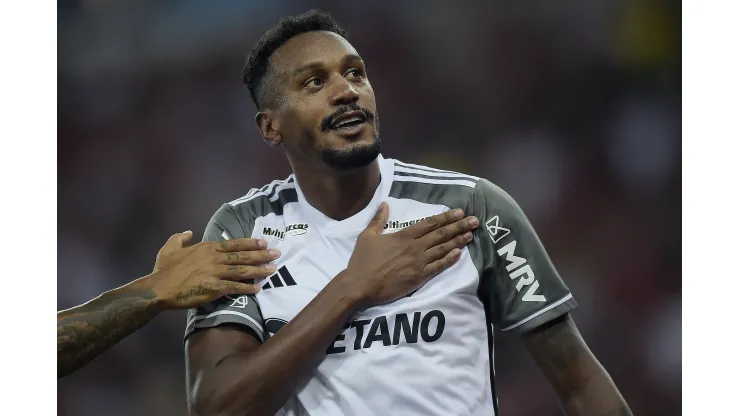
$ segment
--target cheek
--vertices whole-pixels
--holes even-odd
[[[292,135],[294,135],[309,128],[310,129],[312,116],[307,109],[300,107],[293,107],[286,114],[284,123],[285,131]]]
[[[284,138],[289,146],[303,153],[313,153],[314,149],[321,144],[321,138],[316,136],[321,136],[320,128],[321,116],[316,110],[312,110],[310,106],[294,106],[285,112],[282,129]]]
[[[322,118],[325,114],[326,105],[321,106],[321,100],[319,100],[315,97],[303,97],[303,99],[295,102],[291,109],[291,118],[292,122],[298,125],[301,130],[314,130],[320,125]]]
[[[376,109],[376,105],[374,91],[371,85],[367,81],[365,89],[366,104],[367,103],[366,107],[368,107],[374,111]]]

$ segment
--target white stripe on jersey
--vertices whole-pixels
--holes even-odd
[[[286,180],[275,180],[273,181],[265,187],[259,188],[254,188],[251,190],[244,196],[229,203],[231,206],[235,206],[262,196],[268,196],[272,194],[273,190],[277,187],[278,191],[284,189],[295,188],[294,181],[290,182],[294,175],[290,175]],[[277,192],[275,196],[269,200],[273,201],[277,200]]]
[[[503,328],[502,331],[507,331],[515,328],[535,318],[556,307],[564,303],[573,297],[570,292],[568,295],[554,303],[538,311],[518,322],[506,328]]]
[[[224,230],[221,235],[225,240],[229,240],[231,239],[227,232]]]
[[[406,176],[394,175],[394,181],[405,182],[415,182],[432,184],[447,185],[457,185],[466,186],[474,189],[477,185],[477,183],[471,180],[463,179],[437,179],[425,178],[414,176]]]
[[[478,179],[474,177],[467,175],[454,173],[450,172],[434,171],[424,171],[412,168],[410,168],[399,166],[395,166],[395,172],[400,172],[421,175],[443,178],[457,179],[461,179],[473,181],[477,181]]]
[[[283,184],[278,186],[275,191],[275,195],[270,198],[270,202],[274,202],[278,200],[279,198],[279,192],[285,189],[296,189],[295,182],[287,182]]]
[[[429,172],[434,172],[454,176],[458,176],[477,181],[481,179],[472,175],[469,175],[457,172],[449,171],[420,165],[397,161],[395,161],[395,169],[398,171],[404,171],[398,168],[403,168],[412,169],[416,171],[415,173],[425,174],[429,174]]]
[[[243,318],[248,320],[255,325],[256,329],[262,334],[263,334],[262,326],[253,318],[246,314],[235,311],[227,310],[220,310],[205,316],[200,316],[196,315],[187,323],[187,327],[190,327],[196,321],[202,320],[221,315],[235,315]]]
[[[276,180],[269,183],[271,184],[266,185],[261,188],[253,188],[245,195],[233,201],[229,202],[229,205],[237,205],[245,201],[253,196],[257,193],[263,194],[265,192],[269,192],[272,186],[281,181]]]

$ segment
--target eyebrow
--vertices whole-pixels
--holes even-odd
[[[306,71],[320,69],[324,67],[324,64],[321,62],[313,62],[302,66],[293,71],[291,78],[294,78]],[[347,54],[342,60],[342,64],[345,65],[351,61],[357,60],[363,62],[361,57],[356,54]]]

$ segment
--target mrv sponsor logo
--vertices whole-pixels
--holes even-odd
[[[527,285],[527,290],[523,296],[521,301],[530,302],[545,302],[546,298],[542,295],[536,293],[539,287],[539,284],[531,267],[527,262],[526,258],[520,257],[515,254],[517,244],[517,240],[512,240],[496,252],[507,261],[506,269],[511,280],[519,279],[516,285],[517,292],[520,292]],[[495,245],[511,234],[511,230],[500,226],[500,221],[499,216],[495,216],[486,222],[486,229]]]
[[[332,344],[327,350],[327,354],[336,354],[371,348],[386,347],[403,343],[414,344],[421,342],[431,343],[440,339],[445,329],[445,315],[440,310],[433,310],[426,313],[418,312],[411,314],[402,313],[395,315],[395,319],[389,322],[389,318],[385,316],[380,316],[373,319],[356,320],[345,326],[344,331],[336,337]],[[265,321],[265,328],[271,336],[288,323],[284,319],[270,318]],[[354,334],[354,341],[351,340]]]
[[[288,237],[303,235],[307,233],[309,228],[309,224],[300,223],[288,225],[285,229],[280,229],[268,227],[263,227],[263,231],[262,233],[265,237],[274,238],[272,239],[282,240]]]

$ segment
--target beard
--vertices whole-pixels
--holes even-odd
[[[372,143],[366,145],[354,146],[350,149],[342,150],[327,148],[321,150],[320,154],[323,161],[329,167],[338,171],[348,171],[367,166],[371,163],[376,160],[380,153],[380,149],[381,141],[376,129],[374,135],[374,139]]]

